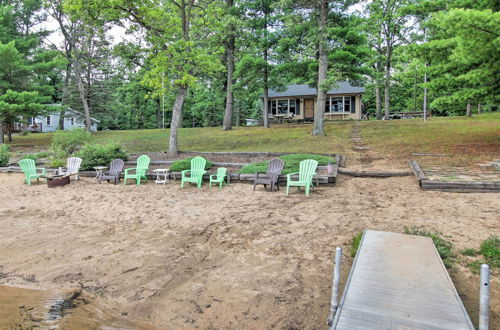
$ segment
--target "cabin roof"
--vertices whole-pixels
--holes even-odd
[[[274,90],[269,90],[269,97],[277,97],[300,96],[313,96],[317,95],[317,90],[305,84],[291,84],[293,85],[288,85],[285,91],[278,92]],[[328,91],[327,94],[355,94],[364,93],[365,91],[364,87],[352,86],[350,82],[344,81],[340,81],[342,82],[337,82],[337,86]]]

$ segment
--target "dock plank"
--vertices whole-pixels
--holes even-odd
[[[474,328],[453,284],[430,238],[426,237],[367,230],[364,235],[347,281],[341,301],[331,328],[339,330],[368,329],[449,329],[457,330]]]

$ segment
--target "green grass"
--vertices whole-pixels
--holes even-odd
[[[408,158],[413,153],[431,153],[452,154],[454,157],[441,157],[439,161],[455,166],[471,163],[480,160],[490,160],[499,154],[500,146],[500,113],[490,113],[479,115],[475,115],[471,118],[463,117],[437,117],[431,118],[425,123],[422,119],[361,122],[361,134],[365,143],[379,152],[383,153],[391,158]]]
[[[236,127],[230,131],[224,131],[219,127],[193,128],[183,128],[179,130],[179,150],[186,151],[215,151],[296,152],[337,153],[348,145],[352,122],[336,122],[327,124],[325,128],[326,136],[311,136],[312,125],[275,125],[268,129],[257,127]],[[115,142],[121,144],[127,152],[132,153],[163,151],[168,150],[168,144],[169,130],[152,129],[148,130],[102,131],[92,134],[91,143],[102,143]],[[36,133],[25,136],[14,136],[11,146],[16,150],[23,150],[48,149],[53,133]]]
[[[428,231],[423,228],[424,227],[415,226],[413,227],[404,227],[404,233],[406,234],[422,236],[429,237],[431,238],[444,264],[447,268],[451,268],[456,257],[452,250],[452,243],[446,240],[441,233],[437,233]]]
[[[469,248],[465,249],[459,252],[463,255],[466,256],[472,256],[470,257],[477,256],[479,253],[480,252],[472,248]]]
[[[351,257],[355,257],[357,252],[363,236],[363,232],[360,232],[352,238],[351,242],[350,253]]]
[[[328,165],[328,162],[334,163],[336,161],[332,157],[310,154],[291,154],[278,157],[286,163],[283,169],[282,174],[294,173],[299,171],[300,162],[307,159],[313,159],[318,161],[318,165],[323,166]],[[269,162],[270,161],[263,161],[259,162],[253,163],[243,167],[239,172],[248,174],[260,172],[266,172]]]
[[[360,121],[362,141],[381,157],[398,160],[406,160],[412,157],[410,153],[440,153],[453,154],[453,157],[440,157],[435,160],[451,166],[468,165],[478,161],[489,160],[500,157],[500,113],[488,113],[490,114],[475,115],[471,118],[461,117],[434,117],[424,123],[421,119],[381,121]],[[325,123],[326,136],[311,136],[312,124],[292,125],[273,125],[270,130],[259,127],[236,127],[230,131],[224,131],[219,127],[193,128],[183,128],[179,130],[179,150],[188,151],[252,151],[306,153],[339,153],[352,155],[350,135],[354,121],[337,121]],[[121,144],[128,153],[163,151],[168,149],[169,130],[152,129],[150,130],[104,131],[92,133],[91,143],[103,143],[113,142]],[[48,149],[53,133],[39,133],[24,136],[16,135],[12,144],[13,151],[35,152]]]

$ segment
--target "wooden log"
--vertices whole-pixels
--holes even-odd
[[[411,155],[416,156],[430,156],[434,157],[434,156],[438,157],[451,156],[450,154],[440,154],[424,153],[411,153]]]
[[[381,171],[383,172],[375,171],[353,171],[341,168],[338,168],[338,173],[344,174],[356,177],[396,177],[409,176],[413,173],[406,171]]]
[[[419,182],[422,180],[426,180],[427,178],[425,174],[418,164],[415,160],[411,160],[410,162],[409,160],[409,164],[413,171],[413,172],[419,181]]]
[[[441,190],[445,191],[468,192],[500,192],[500,181],[454,181],[432,180],[422,180],[421,185],[422,189],[427,190]]]

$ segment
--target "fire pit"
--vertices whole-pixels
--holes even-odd
[[[55,175],[51,176],[43,176],[43,178],[47,179],[47,184],[48,188],[52,188],[62,186],[69,184],[70,184],[70,176],[68,175]]]

